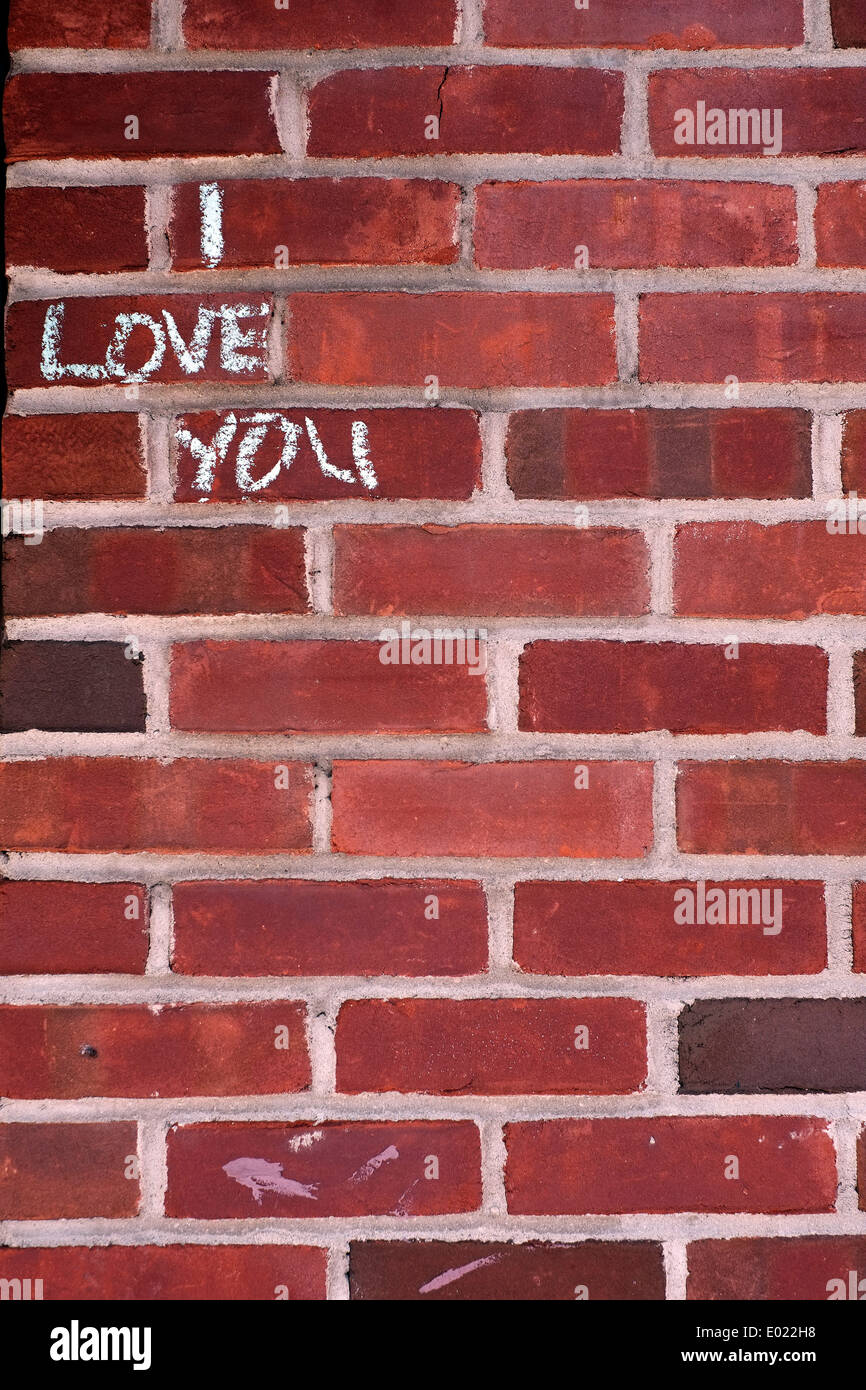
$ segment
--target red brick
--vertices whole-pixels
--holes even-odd
[[[608,385],[616,379],[613,298],[605,294],[548,294],[459,291],[408,293],[345,292],[302,293],[291,296],[288,338],[289,369],[292,380],[316,384],[416,386],[421,393],[427,377],[434,374],[443,387],[551,386]]]
[[[345,0],[337,7],[329,0],[305,0],[302,5],[291,3],[286,9],[276,10],[272,0],[185,0],[183,35],[188,47],[211,49],[347,49],[396,46],[450,45],[454,39],[456,23],[455,0],[402,0],[398,6],[391,0]]]
[[[8,616],[95,612],[164,614],[299,613],[307,610],[302,531],[297,528],[243,526],[238,528],[100,529],[66,528],[47,532],[39,546],[28,546],[17,536],[6,541],[5,594]]]
[[[770,760],[710,763],[684,762],[681,766],[677,787],[679,842],[684,852],[863,855],[866,851],[866,762],[852,759],[846,762],[816,762],[796,763]]]
[[[173,885],[173,970],[178,974],[221,976],[466,976],[487,969],[487,913],[482,885],[468,881],[378,879],[344,882],[281,879],[248,881],[195,881]]]
[[[559,1243],[528,1242],[521,1244],[501,1242],[403,1241],[353,1241],[350,1245],[349,1275],[352,1300],[405,1301],[574,1301],[580,1287],[589,1300],[665,1300],[665,1279],[660,1244],[619,1241]]]
[[[309,1301],[326,1299],[327,1251],[315,1247],[280,1245],[232,1245],[112,1246],[105,1247],[5,1248],[0,1253],[0,1279],[41,1280],[43,1301],[267,1301],[272,1300]]]
[[[508,1210],[515,1214],[593,1214],[693,1212],[829,1212],[834,1209],[837,1186],[834,1148],[824,1120],[793,1116],[750,1115],[721,1117],[705,1116],[541,1121],[506,1125]],[[739,1160],[739,1178],[724,1177],[731,1156]]]
[[[136,1216],[139,1203],[138,1177],[125,1177],[125,1171],[134,1171],[137,1152],[137,1126],[133,1123],[5,1124],[0,1125],[0,1220],[61,1220],[88,1217],[121,1218]]]
[[[310,1084],[310,1064],[304,1030],[306,1012],[302,1003],[283,1003],[96,1006],[0,1006],[0,1092],[8,1097],[28,1099],[75,1099],[88,1096],[123,1097],[267,1095],[306,1090]]]
[[[17,880],[0,882],[0,974],[85,974],[104,973],[143,974],[148,952],[148,905],[145,887],[132,883],[89,883]]]
[[[8,37],[9,50],[35,47],[84,48],[144,48],[150,44],[151,16],[151,0],[129,0],[119,7],[114,0],[75,0],[74,4],[46,4],[44,0],[11,0]]]
[[[866,495],[866,410],[855,410],[847,413],[843,418],[842,463],[843,487],[846,492],[862,490]]]
[[[669,410],[649,409],[551,409],[518,411],[510,416],[506,446],[509,484],[518,498],[691,497],[810,497],[812,492],[811,453],[811,417],[808,411],[792,409],[684,409]]]
[[[788,70],[762,67],[737,69],[668,70],[649,75],[649,119],[652,150],[658,155],[691,158],[762,157],[766,143],[678,144],[674,137],[677,110],[689,109],[695,114],[699,100],[704,102],[707,110],[782,110],[781,155],[855,155],[866,151],[862,115],[866,93],[866,72],[859,68],[805,68]]]
[[[562,761],[477,764],[451,762],[369,761],[335,763],[333,779],[334,847],[338,852],[377,855],[595,857],[644,857],[652,844],[652,769],[649,764],[633,762],[584,764]],[[574,783],[585,780],[588,784],[578,789]]]
[[[40,498],[44,500],[118,500],[144,498],[147,488],[147,475],[140,417],[135,414],[59,414],[19,416],[7,414],[3,421],[3,494],[9,498]]]
[[[477,414],[464,409],[315,410],[311,416],[304,410],[281,409],[278,415],[299,428],[297,458],[263,489],[252,493],[237,480],[238,448],[251,427],[242,411],[209,412],[179,416],[176,430],[186,430],[207,447],[233,414],[241,426],[226,449],[225,462],[215,469],[210,491],[197,485],[199,461],[175,433],[176,501],[201,501],[203,497],[222,502],[261,500],[328,500],[346,498],[370,501],[385,498],[437,498],[466,501],[481,487],[481,446]],[[286,439],[277,422],[273,422],[261,445],[253,471],[257,482],[266,477],[278,462]],[[353,464],[352,425],[357,422],[366,426],[368,455],[377,479],[374,488],[362,483]],[[350,483],[324,474],[310,441],[309,417],[332,466],[353,474]]]
[[[485,0],[485,36],[488,44],[505,47],[616,47],[689,50],[723,48],[795,47],[803,42],[802,0],[651,0],[618,0],[615,5],[593,3],[580,11],[560,0],[535,0],[528,6],[521,0]]]
[[[335,606],[338,613],[516,616],[580,616],[637,615],[647,611],[649,598],[645,541],[639,531],[478,524],[461,526],[336,526]]]
[[[825,522],[795,521],[768,527],[752,522],[691,523],[678,527],[675,552],[675,612],[691,616],[769,617],[799,619],[822,614],[866,614],[866,535],[829,533]]]
[[[8,376],[12,388],[34,388],[59,384],[76,387],[103,385],[236,381],[248,383],[268,381],[267,334],[273,306],[268,294],[228,295],[161,295],[94,298],[80,297],[63,301],[21,300],[9,307],[7,323]],[[210,330],[205,354],[188,353],[198,323],[207,323]],[[178,358],[169,322],[183,341],[186,365]],[[151,322],[134,321],[131,331],[117,316],[138,315]],[[247,341],[229,356],[237,329]]]
[[[148,249],[145,221],[145,191],[142,187],[113,186],[109,187],[44,187],[12,188],[7,191],[6,214],[6,267],[35,267],[68,274],[147,269]]]
[[[514,959],[521,971],[553,976],[634,975],[685,977],[716,976],[763,976],[817,974],[827,966],[826,912],[823,883],[768,879],[706,882],[705,890],[782,891],[782,933],[767,935],[750,910],[747,924],[688,925],[675,922],[676,892],[689,888],[697,900],[699,890],[695,881],[593,881],[517,883],[515,890]]]
[[[308,768],[296,763],[260,763],[245,761],[179,759],[166,764],[152,760],[114,757],[88,758],[72,757],[0,763],[0,843],[17,850],[60,850],[74,853],[146,851],[216,853],[281,853],[307,851],[311,847],[308,808],[310,781]],[[275,788],[278,767],[287,768],[288,789]]]
[[[520,728],[531,732],[638,733],[662,729],[681,734],[715,734],[805,730],[818,734],[826,732],[828,656],[818,647],[750,644],[739,646],[735,660],[724,644],[686,644],[674,642],[536,641],[525,647],[520,660]]]
[[[859,1206],[860,1210],[866,1210],[866,1128],[862,1128],[858,1137],[857,1148],[857,1159],[858,1167],[857,1186],[859,1197]]]
[[[577,246],[586,246],[589,268],[630,268],[794,265],[798,259],[795,190],[776,185],[645,180],[565,180],[553,182],[485,183],[478,189],[475,234],[476,264],[492,269],[574,268]]]
[[[481,1202],[480,1147],[477,1126],[467,1121],[329,1122],[318,1124],[198,1124],[169,1130],[166,1212],[171,1217],[238,1218],[359,1216],[374,1215],[410,1216],[477,1211]],[[434,1176],[432,1158],[438,1160],[438,1176]]]
[[[213,156],[281,154],[271,102],[275,74],[255,71],[175,71],[120,73],[27,73],[13,76],[5,88],[5,131],[8,160],[83,158],[145,159],[166,156]],[[133,114],[139,119],[139,139],[126,139],[126,118]]]
[[[853,1235],[695,1241],[689,1244],[687,1298],[693,1300],[781,1301],[798,1300],[818,1301],[851,1296],[851,1270],[860,1289],[856,1296],[861,1302],[866,1294],[866,1237]]]
[[[311,156],[372,156],[523,153],[604,155],[618,153],[624,99],[622,74],[588,68],[513,66],[445,67],[441,66],[345,70],[329,76],[314,86],[309,99],[310,133],[307,152]],[[439,138],[428,139],[424,129],[430,116],[439,117]]]
[[[817,262],[819,266],[866,267],[866,182],[841,182],[818,185],[815,224],[817,250]]]
[[[312,640],[292,642],[194,642],[173,647],[171,659],[171,724],[176,729],[235,733],[252,732],[384,734],[487,731],[484,666],[385,665],[381,662],[382,642]],[[486,646],[479,651],[486,663]]]
[[[275,267],[278,246],[284,248],[288,264],[355,265],[451,264],[458,258],[457,233],[460,193],[457,185],[435,180],[332,179],[312,178],[289,180],[228,180],[221,183],[224,248],[220,268]],[[203,270],[199,183],[175,186],[169,236],[174,270]]]
[[[336,1036],[338,1092],[411,1092],[441,1095],[524,1095],[627,1094],[643,1087],[647,1071],[645,1006],[629,999],[506,999],[405,999],[348,1001],[339,1010]]]
[[[853,673],[855,704],[855,733],[859,736],[866,734],[866,650],[853,653]]]
[[[866,295],[850,293],[725,293],[721,294],[649,294],[642,297],[640,313],[640,377],[643,382],[676,381],[720,384],[731,375],[743,382],[845,382],[866,380]]]
[[[860,973],[866,973],[866,883],[854,883],[853,890],[853,915],[854,971]]]
[[[838,48],[858,47],[866,46],[866,11],[864,11],[863,0],[830,0],[834,46]]]

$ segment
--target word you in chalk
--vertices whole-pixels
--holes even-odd
[[[281,472],[288,471],[297,457],[300,440],[305,432],[322,475],[350,485],[359,483],[370,492],[378,488],[378,479],[370,456],[368,426],[361,420],[352,421],[351,440],[354,469],[341,468],[329,459],[314,421],[305,415],[303,428],[281,411],[256,410],[246,414],[227,413],[210,442],[201,439],[184,426],[177,428],[175,436],[179,444],[190,452],[198,467],[192,485],[195,491],[207,494],[212,492],[217,470],[224,464],[231,445],[236,444],[235,475],[238,488],[245,494],[260,492],[273,483]],[[254,473],[257,456],[270,432],[276,435],[280,451],[275,463],[258,477]]]

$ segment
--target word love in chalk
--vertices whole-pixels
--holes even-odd
[[[302,427],[280,411],[254,411],[247,415],[227,414],[209,444],[181,426],[175,436],[179,444],[190,452],[199,465],[192,485],[194,490],[208,494],[212,491],[217,468],[223,464],[240,426],[247,426],[238,441],[235,467],[237,486],[245,493],[259,492],[271,485],[280,473],[289,469],[297,456]],[[349,484],[360,482],[370,491],[377,489],[378,480],[369,452],[368,427],[362,420],[353,421],[351,428],[352,452],[356,473],[333,464],[329,459],[313,420],[307,416],[304,421],[304,427],[322,475]],[[281,443],[279,458],[259,479],[254,477],[253,470],[257,454],[271,430],[276,431]]]
[[[182,373],[194,377],[205,370],[215,331],[218,324],[220,365],[226,373],[241,375],[262,370],[266,366],[267,336],[270,307],[267,303],[199,305],[195,325],[187,341],[178,326],[174,313],[167,307],[161,308],[159,318],[140,311],[117,313],[102,362],[92,363],[62,361],[62,343],[66,305],[59,301],[47,306],[42,335],[41,370],[44,380],[57,382],[68,378],[138,384],[146,382],[160,370],[169,351],[173,354]],[[127,362],[133,333],[141,341],[140,330],[150,336],[149,357],[137,368]]]

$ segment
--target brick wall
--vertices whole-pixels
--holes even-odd
[[[858,526],[858,488],[866,495],[866,7],[861,0],[485,0],[291,0],[130,0],[13,1],[7,98],[10,405],[4,428],[5,629],[0,784],[0,1096],[0,1278],[43,1279],[46,1297],[822,1299],[866,1294],[866,684],[866,519]],[[437,628],[472,638],[461,662],[438,664],[422,640]]]

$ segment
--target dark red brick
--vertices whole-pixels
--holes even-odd
[[[849,382],[866,380],[866,294],[790,293],[649,294],[642,296],[640,314],[640,379],[645,382],[688,382],[722,384],[730,375],[742,382]],[[866,72],[864,68],[864,97],[866,93]]]
[[[795,190],[778,185],[645,180],[588,180],[483,184],[477,191],[477,211],[474,240],[477,266],[495,269],[573,269],[578,245],[585,247],[590,269],[792,265],[798,261]]]
[[[309,851],[311,843],[309,817],[310,773],[303,764],[180,758],[172,762],[120,757],[68,757],[0,763],[0,843],[17,850],[58,850],[75,853],[103,852],[284,853]],[[287,781],[285,789],[274,786],[278,777]]]
[[[866,9],[864,9],[863,0],[830,0],[834,44],[838,48],[861,47],[866,45]]]
[[[616,378],[613,301],[609,294],[549,294],[460,291],[413,293],[347,291],[327,293],[299,293],[291,296],[288,341],[289,370],[292,380],[321,385],[372,386],[415,386],[421,394],[430,375],[436,376],[441,387],[556,387],[611,384]]]
[[[329,882],[283,879],[247,881],[195,881],[173,886],[173,970],[179,974],[222,976],[466,976],[484,970],[487,964],[487,904],[480,884],[464,881],[379,879],[353,882]]]
[[[309,96],[309,156],[382,157],[402,155],[501,154],[521,153],[606,155],[619,152],[624,97],[622,74],[588,68],[515,66],[441,66],[357,69],[338,72],[317,83]],[[429,116],[439,117],[439,138],[428,139],[424,130]]]
[[[707,110],[782,111],[780,155],[858,155],[866,151],[862,115],[866,93],[866,70],[853,67],[823,68],[809,67],[782,69],[768,67],[699,69],[674,69],[649,74],[649,118],[651,146],[657,156],[691,158],[762,157],[767,143],[762,137],[758,143],[684,144],[676,143],[677,112],[687,109],[696,114],[698,101],[704,102]],[[750,139],[754,132],[750,129],[744,134]]]
[[[814,615],[866,613],[866,534],[835,534],[828,531],[828,522],[795,521],[766,526],[753,522],[690,523],[677,528],[674,576],[675,612],[687,616],[803,619]]]
[[[487,730],[486,647],[472,653],[484,660],[474,666],[382,664],[382,642],[309,640],[292,642],[192,642],[171,649],[171,723],[176,729],[238,733],[249,732],[396,734],[444,732],[480,733]]]
[[[349,1277],[352,1300],[407,1301],[573,1301],[577,1298],[593,1300],[665,1300],[665,1281],[661,1247],[655,1243],[621,1241],[558,1243],[528,1242],[523,1244],[479,1241],[404,1241],[353,1241],[350,1245]]]
[[[177,418],[175,434],[176,501],[249,501],[350,499],[369,501],[394,498],[467,500],[481,487],[481,444],[477,414],[463,409],[399,409],[365,410],[280,410],[278,415],[299,428],[297,458],[261,490],[252,493],[238,482],[238,450],[251,427],[247,417],[257,412],[230,411],[189,414]],[[212,483],[197,484],[199,461],[177,434],[182,429],[209,447],[222,426],[227,426],[232,414],[240,425],[226,449],[225,462],[214,470]],[[256,482],[267,476],[279,461],[286,437],[275,420],[260,445],[253,470]],[[377,480],[372,488],[359,479],[353,460],[352,427],[356,422],[366,427],[368,456]],[[353,475],[349,483],[322,472],[311,442],[308,417],[332,465]]]
[[[506,1129],[508,1210],[524,1215],[698,1212],[814,1213],[834,1210],[837,1184],[834,1146],[824,1120],[797,1116],[743,1115],[554,1120],[507,1124]],[[738,1160],[739,1177],[724,1177],[732,1156]]]
[[[112,186],[108,187],[28,187],[7,189],[5,237],[7,267],[33,267],[66,274],[89,273],[93,274],[146,269],[148,265],[148,247],[145,220],[145,191],[142,187]]]
[[[139,1200],[139,1182],[134,1174],[137,1164],[137,1126],[133,1123],[53,1123],[0,1124],[0,1220],[61,1220],[87,1217],[124,1218],[137,1215]]]
[[[509,483],[518,498],[688,497],[811,497],[811,417],[807,411],[792,409],[738,409],[710,410],[685,408],[676,410],[558,409],[519,411],[510,416],[506,445]]]
[[[818,734],[826,732],[828,656],[817,647],[745,644],[737,648],[737,659],[727,656],[724,644],[686,644],[674,642],[536,641],[525,647],[520,660],[520,728],[531,732],[636,733],[664,729],[675,733],[718,734],[803,729]]]
[[[348,1093],[401,1092],[447,1095],[624,1094],[641,1089],[647,1077],[645,1006],[628,999],[507,999],[406,999],[349,1001],[341,1006],[336,1024],[337,1090]]]
[[[224,248],[220,268],[275,267],[278,248],[283,248],[288,264],[354,265],[451,264],[458,258],[457,233],[460,193],[457,185],[435,180],[332,179],[314,178],[289,180],[227,180],[220,183]],[[175,186],[169,235],[173,270],[202,270],[207,263],[202,259],[200,184],[192,183]]]
[[[146,888],[136,883],[86,883],[54,881],[0,880],[0,974],[110,973],[143,974],[148,954],[148,906]]]
[[[140,417],[135,414],[92,414],[6,415],[3,421],[3,495],[8,498],[36,498],[46,500],[120,500],[144,498],[147,487],[147,475]]]
[[[144,732],[146,713],[142,663],[128,658],[124,645],[108,642],[16,641],[0,646],[0,733],[27,730],[98,732]]]
[[[0,1279],[41,1280],[43,1301],[83,1302],[90,1301],[302,1301],[325,1300],[327,1251],[320,1248],[279,1244],[229,1245],[117,1245],[105,1247],[4,1248],[0,1253]]]
[[[403,1217],[477,1211],[481,1200],[479,1132],[473,1123],[464,1121],[328,1122],[317,1124],[214,1123],[175,1127],[168,1132],[168,1216],[222,1219],[387,1215]]]
[[[145,159],[166,156],[216,156],[281,154],[271,101],[274,74],[255,71],[175,71],[120,73],[59,73],[29,72],[13,76],[7,84],[4,109],[7,160],[91,158]],[[126,118],[133,114],[139,119],[139,139],[126,139]]]
[[[0,1005],[0,1094],[23,1099],[75,1099],[88,1096],[125,1097],[268,1095],[303,1091],[310,1086],[310,1064],[304,1030],[306,1011],[301,1003],[281,1002],[216,1005],[206,1004],[41,1006]]]
[[[76,297],[65,301],[25,300],[10,305],[7,322],[8,376],[12,388],[36,388],[57,385],[90,388],[100,385],[140,385],[197,382],[263,382],[269,380],[267,333],[273,306],[269,295],[175,295]],[[188,349],[199,323],[207,323],[210,329],[204,353]],[[178,355],[165,314],[170,315],[178,337],[184,341],[183,358]],[[127,332],[127,315],[138,315],[149,322],[135,321]],[[247,340],[239,347],[235,335],[237,329]]]
[[[862,490],[866,502],[866,411],[855,410],[847,413],[843,418],[842,462],[843,487],[846,492],[856,492]],[[861,519],[866,513],[866,507],[861,513],[858,506],[858,530],[861,523]]]
[[[65,528],[47,532],[40,546],[28,546],[18,537],[6,541],[5,596],[7,615],[20,617],[47,614],[102,612],[119,613],[303,613],[307,606],[302,532],[297,528],[243,526],[238,528],[100,529]]]
[[[773,911],[774,897],[767,899],[768,912],[761,916],[759,899],[736,900],[737,923],[684,925],[675,919],[678,891],[689,888],[697,904],[698,885],[684,880],[662,882],[645,880],[549,882],[537,881],[518,883],[515,888],[514,959],[521,970],[542,975],[638,975],[684,977],[726,975],[747,976],[816,974],[827,967],[826,912],[823,883],[771,880],[708,882],[704,891],[782,891],[782,932],[765,935],[764,924]]]
[[[679,1059],[680,1091],[687,1094],[738,1093],[844,1092],[866,1090],[866,999],[806,999],[752,999],[699,1000],[683,1009],[679,1019]]]
[[[824,183],[818,187],[815,220],[818,265],[833,267],[866,267],[866,183],[859,182]]]
[[[862,1302],[866,1295],[866,1237],[853,1235],[789,1238],[755,1238],[695,1241],[689,1244],[687,1298],[696,1300],[777,1301],[802,1300],[817,1301],[852,1297],[852,1283],[858,1288],[853,1296]]]
[[[10,50],[35,47],[56,48],[144,48],[149,45],[151,26],[151,0],[126,0],[121,7],[113,0],[76,0],[71,4],[61,4],[51,0],[10,0],[8,41]]]
[[[593,2],[580,10],[560,0],[534,0],[529,6],[522,0],[485,0],[485,34],[487,43],[504,47],[615,47],[688,50],[726,48],[796,47],[804,40],[802,0],[651,0],[616,0],[615,4]]]
[[[284,9],[277,10],[272,0],[185,0],[183,25],[185,42],[189,48],[222,49],[347,49],[396,46],[449,45],[454,39],[457,20],[454,0],[402,0],[398,6],[391,0],[342,0],[338,7],[329,0],[304,0],[300,6],[293,1]]]
[[[785,762],[777,760],[708,763],[682,762],[677,785],[679,845],[686,853],[863,855],[866,851],[866,762],[853,759],[843,762]]]
[[[335,605],[337,613],[399,615],[403,614],[513,616],[578,616],[637,615],[646,611],[649,599],[645,540],[639,531],[482,524],[445,527],[425,524],[413,526],[336,526]]]

